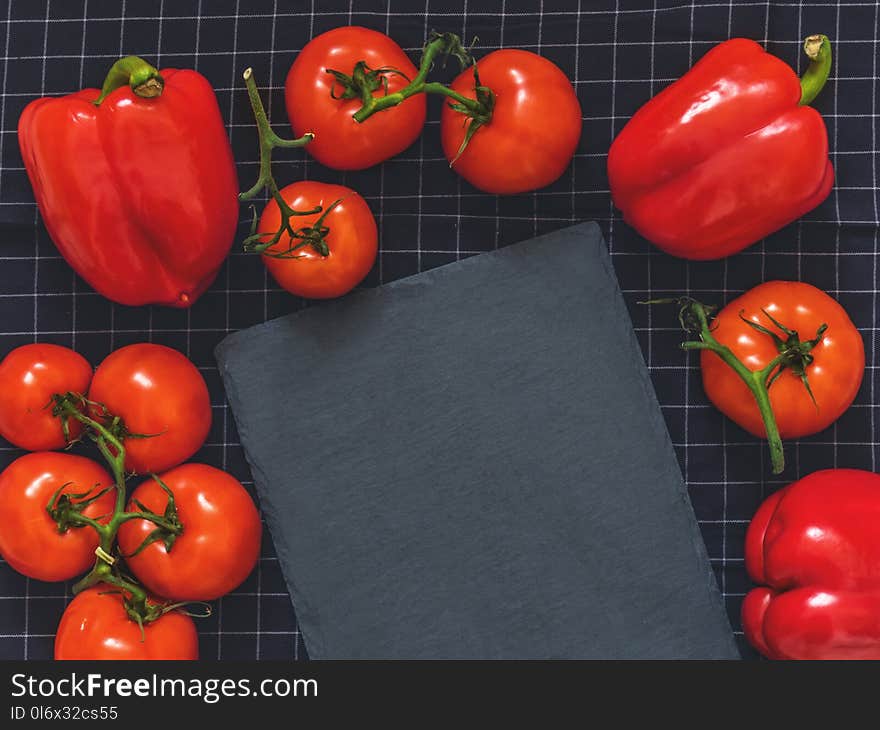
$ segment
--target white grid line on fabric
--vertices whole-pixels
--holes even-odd
[[[848,8],[873,7],[875,3],[869,0],[862,1],[824,2],[820,0],[808,0],[809,5],[819,8]],[[471,10],[469,14],[474,18],[498,18],[502,20],[508,17],[531,16],[535,13],[519,12],[505,12],[477,11]],[[263,13],[248,13],[248,18],[309,18],[310,12]],[[768,8],[768,0],[735,0],[738,8],[747,8],[751,7]],[[650,8],[616,8],[613,12],[619,15],[644,14],[651,12]],[[773,0],[772,7],[782,7],[799,8],[803,6],[803,0]],[[702,9],[718,8],[723,9],[729,8],[730,2],[694,2],[693,5]],[[461,16],[461,11],[431,11],[431,16],[440,18]],[[425,13],[421,11],[403,11],[394,12],[397,16],[421,18]],[[596,10],[581,10],[582,15],[608,16],[611,11],[606,9]],[[357,9],[358,16],[384,16],[388,13],[378,11]],[[569,17],[574,13],[566,10],[557,11],[547,10],[543,15]],[[174,20],[199,20],[201,15],[172,15],[167,17]],[[89,19],[94,22],[102,22],[119,21],[119,17],[103,16]],[[690,5],[686,4],[664,8],[657,8],[657,12],[674,12]],[[235,20],[236,15],[219,14],[209,16],[215,19]],[[76,19],[64,18],[49,18],[49,23],[75,22]],[[127,19],[146,21],[156,20],[153,16],[132,16]],[[28,18],[15,20],[15,22],[43,23],[41,19]],[[346,12],[336,10],[325,13],[331,16],[344,16]],[[863,39],[869,41],[874,39]]]
[[[638,78],[620,78],[616,79],[582,79],[577,81],[577,85],[606,85],[612,82],[628,84],[647,84],[647,80]],[[867,76],[855,76],[839,77],[832,74],[827,79],[832,82],[839,81],[873,81],[873,77]],[[32,92],[9,92],[5,95],[11,98],[33,96]],[[219,92],[229,92],[240,91],[239,87],[231,87],[215,86],[214,91]],[[668,85],[675,81],[679,77],[658,77],[655,81]],[[270,87],[261,87],[261,91],[284,91],[284,86]],[[851,115],[857,118],[875,116],[870,114]],[[434,126],[438,124],[438,120],[429,120],[427,125]],[[188,56],[191,54],[177,54],[167,53],[166,56]],[[832,118],[838,116],[833,113],[827,113],[822,116]],[[420,49],[404,49],[417,54]],[[590,119],[605,119],[610,117],[586,117]],[[620,119],[628,119],[630,116],[621,116],[612,118]],[[15,134],[15,130],[6,130],[5,134]],[[549,48],[551,44],[545,44],[544,49]],[[13,57],[11,60],[21,60]],[[216,54],[225,56],[229,54]],[[108,56],[109,59],[116,56]],[[715,44],[708,44],[710,47]],[[78,56],[71,56],[77,59]]]
[[[31,589],[31,578],[25,578],[25,613],[23,651],[23,655],[26,660],[29,656],[30,632],[30,608],[29,601]],[[39,283],[39,261],[37,260],[34,265],[33,287],[34,291],[33,318],[33,340],[35,343],[38,339],[39,328],[37,298]],[[44,28],[43,41],[43,56],[41,68],[41,94],[45,93],[47,44],[48,40],[48,22]],[[34,221],[36,252],[39,257],[40,238],[37,229],[39,223],[39,214],[35,209],[34,214]],[[50,0],[46,2],[46,19],[48,20],[50,13]]]
[[[615,0],[613,20],[612,41],[611,74],[610,80],[611,92],[610,114],[611,120],[609,138],[614,139],[616,130],[614,120],[616,113],[617,75],[619,15],[620,6],[619,1]],[[608,235],[608,244],[610,252],[613,258],[614,250],[614,206],[613,201],[609,199],[608,206],[609,212]]]
[[[872,330],[869,351],[870,362],[876,362],[877,346],[877,337],[876,333],[877,323],[877,310],[878,268],[877,264],[878,250],[878,233],[876,228],[873,234],[872,286],[874,291],[872,295]],[[873,77],[871,103],[873,109],[877,109],[877,58],[876,53],[873,57]],[[880,3],[875,3],[873,35],[876,39],[880,33]],[[871,408],[870,413],[870,422],[871,440],[874,444],[877,439],[875,410]],[[876,125],[872,125],[871,133],[872,149],[877,150],[877,140]],[[880,220],[880,214],[876,192],[873,197],[874,218]],[[872,377],[870,384],[870,403],[876,403],[875,392],[875,381]],[[877,169],[876,164],[872,166],[872,184],[875,191],[878,187],[877,180]],[[871,449],[871,470],[876,471],[877,463],[875,450]]]
[[[495,204],[495,248],[497,248],[500,235],[501,222],[500,215],[500,200],[496,197]],[[503,48],[505,44],[505,20],[506,0],[502,0],[501,5],[501,15],[499,39],[499,46]]]
[[[461,215],[462,211],[461,206],[463,192],[462,189],[462,181],[460,177],[456,180],[456,223],[455,232],[456,242],[455,246],[456,254],[456,260],[460,260],[462,255],[461,240],[461,232],[462,222]],[[469,42],[467,31],[467,0],[463,0],[463,9],[461,37],[465,43]],[[384,184],[384,167],[382,179]]]
[[[421,273],[423,265],[422,259],[423,221],[423,197],[424,175],[424,155],[425,135],[421,134],[418,139],[419,153],[419,160],[418,167],[419,171],[418,180],[417,209],[416,244],[417,254],[417,260],[416,271]],[[430,0],[425,0],[424,9],[424,37],[427,38],[429,31],[429,24]]]
[[[841,219],[840,200],[840,189],[836,188],[832,192],[834,198],[835,218]],[[835,123],[831,144],[831,149],[835,150],[839,149],[839,124]],[[835,228],[835,254],[839,255],[841,249],[840,226]],[[835,38],[840,36],[840,6],[836,8],[835,23]],[[839,267],[835,267],[835,285],[833,295],[837,295],[840,290],[840,272]],[[836,443],[833,450],[833,467],[837,469],[839,462],[839,455]],[[834,94],[833,99],[833,114],[838,114],[838,102],[839,94]],[[834,440],[838,440],[838,424],[836,421],[833,426]],[[842,61],[838,52],[837,57],[838,64]],[[841,49],[844,54],[847,50]]]

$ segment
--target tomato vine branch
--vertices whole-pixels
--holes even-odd
[[[158,515],[139,505],[140,512],[125,511],[126,491],[125,451],[124,439],[128,433],[122,420],[112,415],[101,404],[95,403],[76,393],[57,394],[53,398],[53,415],[61,419],[67,432],[70,418],[80,422],[84,427],[84,434],[93,441],[110,468],[114,483],[92,496],[93,489],[81,494],[62,494],[63,487],[55,492],[46,509],[59,526],[89,527],[97,532],[99,539],[95,563],[91,571],[73,586],[74,595],[94,585],[104,584],[121,590],[127,615],[141,626],[158,618],[168,611],[163,605],[151,602],[145,589],[132,578],[124,574],[120,565],[114,556],[114,545],[119,528],[125,522],[132,519],[144,519],[154,523],[168,546],[183,532],[183,526],[178,518],[171,490],[162,484],[169,497],[164,515]],[[112,489],[116,490],[114,511],[106,523],[83,515],[81,510]],[[145,542],[160,539],[151,535]]]
[[[423,50],[417,75],[404,88],[388,94],[387,74],[394,74],[407,78],[401,71],[390,68],[370,69],[364,61],[359,61],[350,75],[331,69],[325,69],[343,88],[343,92],[338,98],[360,98],[363,106],[352,116],[356,122],[362,123],[374,114],[396,106],[412,96],[422,93],[431,93],[443,95],[451,99],[450,106],[467,117],[468,128],[463,142],[456,156],[456,161],[479,128],[490,123],[494,112],[495,94],[491,89],[481,84],[476,62],[455,33],[431,33]],[[463,69],[469,66],[473,67],[475,99],[469,98],[438,82],[427,82],[427,76],[432,69],[436,58],[441,55],[445,57],[454,56],[459,60]],[[373,95],[381,86],[386,93],[378,96]]]
[[[250,232],[243,242],[244,251],[262,253],[277,244],[286,232],[291,239],[303,239],[302,229],[295,229],[291,221],[296,217],[321,213],[322,208],[318,206],[308,211],[295,211],[284,199],[272,174],[272,151],[276,148],[302,148],[315,137],[314,133],[308,132],[298,139],[285,139],[278,136],[272,129],[258,91],[251,67],[243,72],[249,99],[257,127],[260,147],[260,169],[258,178],[253,186],[239,195],[239,201],[250,201],[265,189],[278,206],[281,216],[281,223],[278,230],[273,234],[257,232],[258,219],[254,208]],[[325,256],[329,253],[322,237],[318,243],[313,245],[318,252]],[[299,258],[296,254],[278,258]],[[312,238],[305,243],[312,243]]]

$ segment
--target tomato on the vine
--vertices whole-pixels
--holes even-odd
[[[155,529],[155,524],[138,518],[124,523],[118,534],[119,545],[131,571],[151,592],[173,601],[206,601],[218,598],[239,586],[252,571],[259,557],[262,527],[259,515],[252,499],[240,482],[225,472],[207,465],[188,463],[161,475],[160,479],[171,490],[183,530],[168,549],[162,540],[154,540],[138,553],[139,548]],[[153,478],[134,489],[128,511],[138,511],[138,503],[161,515],[168,501],[168,495]]]
[[[140,343],[121,348],[110,354],[95,371],[88,398],[99,404],[112,414],[122,419],[128,433],[136,436],[124,439],[126,469],[136,473],[160,472],[178,465],[193,455],[204,443],[210,428],[212,417],[209,393],[204,379],[199,371],[183,354],[169,347],[147,343]],[[100,408],[95,405],[95,415],[100,415]]]
[[[88,458],[67,453],[42,452],[27,454],[17,459],[0,474],[0,555],[18,572],[35,579],[50,582],[67,580],[83,573],[93,564],[99,541],[98,535],[91,526],[69,526],[62,534],[47,510],[54,493],[73,495],[90,492],[93,497],[104,488],[113,484],[112,478],[104,468]],[[81,510],[83,515],[103,522],[113,512],[114,496],[111,490]]]
[[[51,399],[54,394],[62,394],[69,391],[83,394],[87,392],[92,376],[92,367],[81,355],[68,348],[51,344],[29,344],[14,349],[0,363],[0,435],[15,446],[31,451],[46,451],[64,448],[67,444],[60,420],[52,415]],[[71,418],[69,425],[69,436],[74,439],[80,432],[80,425]]]
[[[725,306],[712,321],[712,334],[719,343],[726,346],[752,371],[761,370],[780,354],[773,337],[757,330],[747,322],[766,327],[784,341],[789,336],[772,321],[798,333],[801,343],[813,339],[823,324],[828,326],[811,352],[812,362],[804,369],[808,384],[815,400],[815,404],[801,377],[793,369],[786,369],[769,387],[770,400],[781,437],[787,439],[804,437],[821,431],[838,419],[854,400],[861,384],[865,368],[864,344],[861,335],[841,305],[826,293],[806,283],[787,281],[772,281],[757,286]],[[708,397],[717,408],[751,434],[763,437],[766,431],[758,406],[742,379],[714,353],[703,350],[701,357],[703,384]]]
[[[364,279],[374,264],[378,249],[378,234],[375,220],[365,200],[355,191],[343,186],[312,181],[299,181],[280,190],[283,198],[292,209],[300,211],[322,207],[322,213],[293,217],[290,222],[308,237],[295,240],[285,233],[278,242],[263,252],[263,259],[269,271],[281,287],[295,295],[312,299],[334,298],[346,294]],[[277,202],[270,200],[263,212],[257,229],[259,233],[273,234],[280,229],[281,215]]]
[[[561,176],[571,161],[580,139],[582,121],[580,104],[570,81],[554,63],[543,57],[525,50],[503,49],[488,54],[477,62],[480,84],[494,91],[495,102],[490,121],[474,133],[463,152],[459,153],[470,122],[466,116],[445,104],[441,115],[441,135],[444,152],[455,171],[480,190],[496,194],[512,194],[534,190],[550,184]],[[451,84],[452,90],[470,99],[476,98],[473,70],[467,68]]]
[[[54,655],[57,660],[198,660],[198,636],[193,619],[179,610],[173,610],[144,625],[143,629],[127,615],[122,596],[117,589],[107,585],[96,585],[78,594],[68,606],[62,616],[56,633]]]
[[[352,118],[362,105],[361,98],[340,98],[341,92],[339,81],[328,69],[351,75],[358,61],[365,61],[369,69],[392,69],[397,70],[377,76],[373,96],[396,92],[416,76],[417,70],[400,46],[383,33],[357,26],[335,28],[315,37],[300,51],[286,78],[285,97],[288,116],[297,138],[311,131],[316,137],[307,145],[307,151],[323,164],[334,169],[353,170],[368,168],[400,153],[415,141],[425,124],[426,106],[424,95],[409,98],[398,106],[359,124]]]

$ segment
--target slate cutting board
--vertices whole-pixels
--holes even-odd
[[[666,428],[598,227],[590,222],[360,292],[230,335],[215,353],[310,657],[315,658],[737,658],[735,645]]]

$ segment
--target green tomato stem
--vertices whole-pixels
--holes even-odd
[[[258,178],[252,187],[238,195],[241,202],[253,199],[265,189],[278,206],[281,217],[281,224],[275,234],[265,234],[257,233],[257,219],[255,210],[250,234],[244,241],[244,251],[260,253],[279,242],[283,234],[287,233],[292,239],[299,237],[291,221],[295,217],[320,213],[323,209],[319,206],[307,211],[297,211],[288,205],[281,193],[272,173],[272,151],[276,148],[299,148],[308,144],[316,135],[310,131],[296,139],[285,139],[278,136],[272,129],[256,85],[252,68],[247,68],[243,74],[251,107],[257,127],[260,151],[260,165]],[[326,245],[316,248],[322,255],[326,255]]]
[[[279,137],[272,129],[259,94],[253,74],[252,68],[247,68],[243,74],[250,103],[257,126],[260,146],[260,168],[258,180],[251,188],[239,195],[241,201],[250,200],[266,188],[278,204],[281,211],[289,216],[298,214],[289,208],[281,195],[277,184],[272,174],[271,165],[272,150],[277,147],[288,148],[297,148],[305,146],[315,137],[314,133],[308,132],[300,138],[290,140]]]
[[[393,93],[378,96],[374,96],[371,90],[365,86],[361,86],[362,107],[352,116],[356,122],[361,123],[376,113],[398,105],[407,99],[419,93],[432,93],[444,95],[453,99],[468,110],[474,116],[491,116],[491,110],[486,109],[478,100],[468,98],[437,82],[426,82],[426,78],[431,69],[438,54],[447,53],[454,47],[460,47],[460,40],[452,34],[442,34],[428,42],[424,49],[418,73],[407,86]]]
[[[686,341],[680,345],[684,350],[708,350],[714,353],[732,369],[747,386],[755,398],[765,429],[770,451],[772,471],[774,475],[782,473],[785,465],[784,451],[775,415],[771,405],[767,383],[773,372],[784,360],[784,355],[779,355],[764,368],[758,371],[753,371],[746,367],[727,346],[718,342],[712,334],[705,307],[696,301],[689,304],[689,311],[694,317],[698,326],[697,333],[700,341]]]
[[[96,584],[107,584],[127,593],[126,608],[131,619],[142,623],[154,620],[161,614],[157,606],[149,603],[147,593],[142,586],[123,577],[114,567],[113,549],[120,526],[125,522],[136,517],[148,520],[173,531],[180,531],[161,517],[150,513],[130,513],[125,511],[126,489],[125,457],[126,453],[123,441],[102,424],[82,411],[73,399],[61,395],[54,400],[58,405],[58,414],[64,418],[73,418],[83,424],[110,468],[116,491],[114,511],[109,521],[103,524],[80,513],[70,514],[71,521],[94,528],[99,537],[99,546],[96,552],[97,558],[91,571],[75,584],[72,590],[75,595]]]

